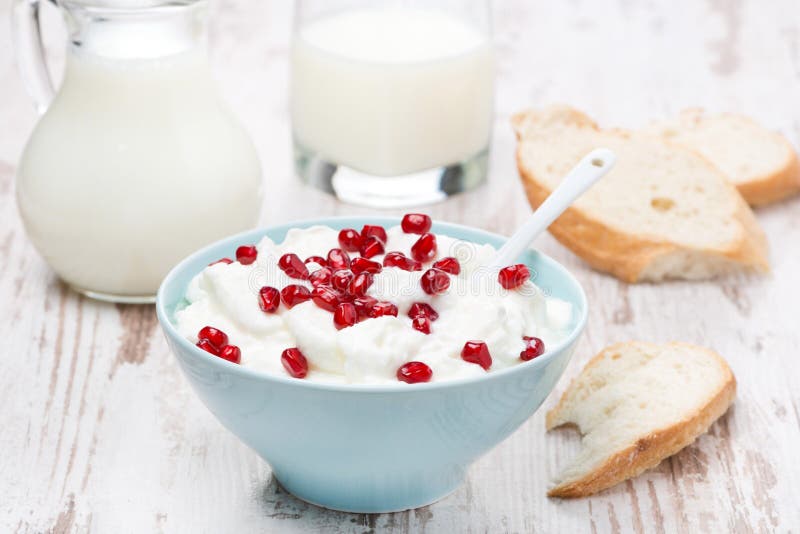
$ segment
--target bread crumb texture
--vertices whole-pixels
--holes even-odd
[[[559,497],[580,497],[603,490],[659,464],[664,459],[690,444],[727,410],[735,397],[736,381],[727,363],[713,351],[686,343],[674,342],[663,345],[643,342],[627,342],[609,346],[594,357],[571,383],[554,409],[547,413],[547,430],[568,424],[576,425],[582,436],[580,453],[561,471],[548,495]]]
[[[611,171],[580,198],[550,226],[550,231],[562,243],[594,267],[629,282],[711,278],[736,270],[768,271],[766,239],[753,214],[736,189],[715,166],[697,152],[650,134],[616,129],[601,130],[586,114],[565,106],[554,106],[540,111],[528,111],[515,115],[512,121],[519,139],[517,154],[518,167],[530,202],[535,210],[579,159],[594,148],[607,147],[617,154],[617,163]]]

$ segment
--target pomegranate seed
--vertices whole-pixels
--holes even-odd
[[[379,263],[362,257],[357,257],[352,259],[350,268],[354,274],[359,274],[363,272],[367,272],[372,274],[376,274],[381,272],[383,266]]]
[[[327,285],[331,283],[332,276],[332,272],[328,267],[323,267],[309,274],[309,280],[312,286]]]
[[[351,228],[340,230],[338,237],[338,241],[342,249],[346,251],[357,251],[360,249],[363,239],[361,234],[356,230]]]
[[[312,299],[317,306],[332,313],[342,301],[340,294],[331,287],[321,286],[316,286],[312,291]]]
[[[384,244],[387,242],[388,238],[386,231],[382,226],[376,225],[364,225],[362,229],[361,234],[362,240],[367,241],[371,237],[377,238],[379,240]]]
[[[523,336],[526,346],[524,350],[520,352],[520,359],[524,361],[529,361],[539,356],[545,352],[545,347],[544,343],[540,338],[529,336]]]
[[[435,310],[433,307],[426,303],[421,302],[417,302],[412,304],[409,310],[408,316],[413,319],[419,317],[426,317],[431,321],[435,321],[439,318],[439,314]]]
[[[450,278],[446,272],[432,268],[425,272],[420,280],[421,288],[428,294],[432,295],[442,293],[448,289],[450,284]]]
[[[304,260],[304,264],[315,263],[321,267],[327,267],[327,263],[326,259],[320,256],[318,256],[314,255],[307,258]]]
[[[431,333],[431,323],[430,319],[424,316],[417,316],[412,321],[412,328],[423,333],[427,335]]]
[[[332,287],[339,291],[344,292],[348,291],[351,283],[354,278],[353,272],[348,269],[340,269],[333,272],[331,278],[331,283]]]
[[[398,314],[398,310],[396,305],[390,302],[379,301],[374,304],[370,311],[370,317],[375,318],[390,315],[396,317]]]
[[[285,305],[289,308],[306,301],[311,298],[311,292],[304,286],[293,284],[284,287],[281,291],[281,298]]]
[[[491,366],[492,360],[488,347],[483,341],[467,341],[462,350],[461,355],[462,359],[468,362],[480,365],[484,370],[488,370]]]
[[[428,215],[411,213],[403,216],[401,223],[402,232],[413,234],[425,234],[430,230],[432,223],[431,219]]]
[[[340,269],[344,269],[349,268],[351,263],[349,255],[344,251],[338,248],[334,248],[329,251],[327,258],[328,265],[332,270]]]
[[[211,326],[204,326],[198,333],[198,340],[207,340],[217,349],[222,347],[228,343],[228,335],[219,329]]]
[[[355,306],[359,319],[363,319],[369,317],[371,311],[373,307],[378,301],[374,298],[370,296],[364,296],[353,299],[353,305]]]
[[[389,252],[384,256],[383,263],[383,267],[396,267],[408,271],[418,271],[422,270],[422,263],[406,256],[400,252]]]
[[[361,297],[365,296],[366,292],[373,282],[373,275],[368,272],[362,272],[353,278],[347,290],[352,295],[355,297]]]
[[[515,264],[517,265],[508,266],[501,269],[498,274],[498,282],[506,289],[513,289],[521,285],[530,278],[530,270],[523,264]]]
[[[264,286],[259,291],[259,305],[261,310],[267,313],[273,313],[278,309],[280,302],[280,291],[274,287]]]
[[[379,254],[383,254],[385,250],[383,242],[379,239],[375,237],[368,237],[363,243],[360,249],[360,253],[362,257],[367,258],[371,258]]]
[[[290,278],[306,280],[309,276],[309,272],[307,267],[303,261],[294,253],[288,253],[281,256],[278,262],[278,265]]]
[[[424,363],[416,361],[412,361],[401,366],[398,370],[396,375],[398,380],[404,382],[411,384],[415,383],[428,382],[432,376],[432,371],[430,367]]]
[[[432,267],[436,268],[453,275],[459,275],[461,270],[460,264],[456,258],[452,257],[447,257],[439,260],[433,263]]]
[[[209,266],[212,266],[218,264],[230,264],[234,262],[230,258],[224,257],[216,261],[209,264]]]
[[[424,233],[411,248],[411,255],[416,261],[425,262],[432,260],[435,256],[437,252],[437,244],[435,235],[430,233]]]
[[[200,339],[196,344],[196,346],[216,356],[220,355],[219,354],[219,349],[215,346],[209,340],[205,339]]]
[[[232,345],[226,345],[221,348],[218,356],[224,359],[233,363],[239,364],[241,361],[241,351],[238,346]]]
[[[283,366],[290,376],[297,378],[304,378],[308,372],[308,364],[306,358],[298,348],[288,348],[283,351],[281,355],[281,361]]]
[[[357,322],[358,317],[358,313],[354,304],[349,302],[345,302],[338,305],[335,310],[333,318],[334,324],[337,329],[340,329],[352,326]]]
[[[238,262],[243,265],[249,265],[255,262],[258,253],[256,247],[253,245],[245,245],[237,248],[235,254]]]

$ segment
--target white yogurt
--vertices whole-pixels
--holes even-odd
[[[486,372],[479,365],[462,360],[460,354],[466,340],[480,340],[487,343],[493,359],[489,372],[518,364],[524,347],[523,336],[536,336],[552,347],[568,334],[572,320],[572,306],[566,302],[547,296],[530,281],[515,290],[505,290],[482,266],[488,264],[495,250],[490,245],[477,245],[437,234],[438,258],[454,256],[461,262],[461,275],[451,277],[450,289],[439,295],[428,295],[421,288],[419,281],[425,269],[413,273],[388,266],[375,276],[367,295],[397,304],[399,315],[368,319],[340,331],[334,326],[331,313],[308,301],[289,309],[282,303],[276,313],[263,313],[258,306],[258,289],[266,284],[280,289],[289,284],[311,284],[289,278],[276,265],[282,254],[293,252],[303,259],[314,254],[325,257],[330,249],[338,246],[338,231],[322,226],[291,230],[282,244],[276,244],[266,237],[258,245],[258,260],[252,265],[218,264],[207,267],[191,281],[186,296],[189,305],[177,313],[178,331],[193,342],[202,326],[210,325],[222,329],[242,352],[242,364],[269,373],[287,376],[280,359],[283,349],[298,346],[309,362],[307,380],[351,384],[404,384],[396,379],[397,368],[410,361],[424,361],[433,371],[432,382],[481,375]],[[413,330],[407,312],[414,302],[428,302],[439,314],[429,335]],[[401,251],[408,256],[411,245],[419,238],[396,227],[388,230],[387,251]],[[371,258],[380,262],[383,256]]]

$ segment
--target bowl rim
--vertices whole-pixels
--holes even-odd
[[[400,224],[400,217],[359,215],[355,216],[334,216],[294,221],[282,224],[255,228],[220,239],[192,253],[172,268],[160,284],[155,303],[157,318],[166,336],[171,338],[189,353],[224,372],[232,373],[243,377],[308,389],[349,393],[385,393],[400,394],[451,388],[497,380],[515,374],[542,367],[576,341],[585,328],[588,317],[588,301],[583,287],[574,275],[553,258],[535,249],[528,249],[543,261],[548,263],[577,289],[580,307],[583,312],[568,335],[552,348],[539,357],[507,368],[489,372],[482,376],[451,379],[433,382],[410,384],[343,384],[304,380],[269,373],[231,362],[215,356],[201,349],[180,334],[174,326],[166,309],[165,296],[166,291],[197,257],[204,255],[214,249],[228,247],[262,238],[269,232],[287,232],[291,229],[351,221],[355,224],[376,224],[396,226]],[[433,227],[434,232],[447,234],[448,228],[491,240],[508,240],[505,236],[474,227],[440,220],[435,220]]]

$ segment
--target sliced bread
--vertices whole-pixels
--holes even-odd
[[[554,409],[547,414],[546,422],[548,430],[567,424],[576,425],[582,434],[581,450],[562,472],[548,495],[563,498],[581,497],[603,490],[655,466],[691,443],[728,409],[735,396],[736,381],[727,363],[713,351],[689,344],[675,342],[662,345],[640,342],[627,342],[609,346],[593,358],[572,382]]]
[[[554,106],[541,111],[529,111],[514,115],[513,122],[518,139],[517,163],[531,206],[538,207],[575,163],[593,148],[608,147],[619,156],[615,168],[554,222],[549,229],[556,238],[595,268],[612,274],[627,282],[709,278],[737,269],[768,271],[766,239],[747,203],[719,170],[696,152],[664,141],[656,136],[619,130],[602,130],[586,115],[570,107]]]
[[[697,151],[719,168],[738,189],[746,201],[752,205],[762,205],[778,201],[800,191],[800,163],[793,147],[782,135],[767,129],[748,118],[737,114],[708,114],[698,109],[688,109],[674,119],[654,123],[646,130],[669,141],[681,144]]]

